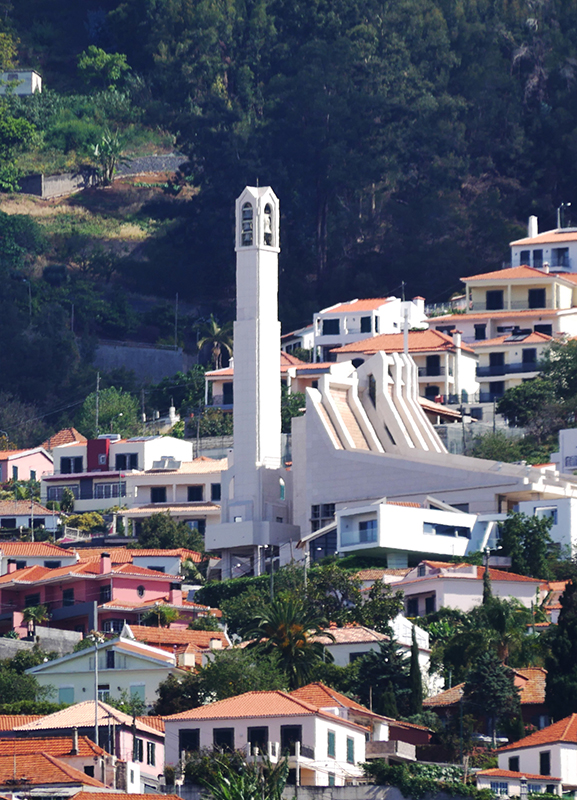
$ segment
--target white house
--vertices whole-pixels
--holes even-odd
[[[361,341],[382,334],[401,332],[406,320],[409,328],[426,328],[428,324],[425,313],[424,298],[416,297],[409,301],[403,301],[393,296],[384,298],[356,299],[326,308],[315,314],[313,319],[314,337],[314,360],[323,362],[335,359],[331,351],[351,343]]]
[[[281,348],[283,352],[291,354],[297,349],[312,350],[314,346],[314,326],[311,324],[302,328],[286,333],[281,336]]]
[[[482,603],[484,567],[462,563],[458,564],[430,561],[423,561],[394,586],[404,592],[406,616],[415,617],[431,613],[442,607],[454,608],[465,612]],[[502,598],[514,598],[528,608],[537,601],[542,581],[517,574],[489,568],[493,595]]]
[[[539,269],[549,266],[552,271],[565,272],[577,272],[577,229],[569,211],[570,204],[563,204],[558,210],[557,228],[539,233],[538,228],[538,218],[534,216],[529,217],[527,233],[526,237],[510,242],[512,267],[526,265]]]
[[[574,791],[577,787],[577,714],[573,714],[520,740],[498,749],[498,768],[517,772],[526,773],[552,779],[548,782],[553,786],[557,787],[557,780],[561,780],[563,792]],[[554,793],[559,793],[557,788]]]
[[[509,797],[516,796],[527,796],[527,794],[540,794],[544,793],[561,795],[561,778],[517,772],[498,768],[493,768],[480,771],[476,773],[476,785],[478,789],[490,789],[495,796]]]
[[[119,699],[123,693],[139,698],[149,706],[155,702],[158,685],[170,675],[185,675],[184,671],[178,667],[175,654],[122,636],[98,645],[98,699],[106,701],[111,697]],[[57,693],[56,702],[73,704],[94,698],[94,648],[88,648],[30,668],[27,672],[35,677],[41,686],[54,687]]]
[[[330,712],[282,691],[250,692],[177,714],[165,718],[166,746],[166,764],[176,764],[185,753],[205,748],[229,750],[244,750],[247,755],[253,755],[255,749],[268,754],[273,762],[287,753],[290,767],[289,779],[298,785],[319,786],[341,786],[358,780],[364,775],[360,765],[365,759],[365,728],[339,715],[336,708]]]
[[[9,573],[8,562],[14,562],[17,570],[33,566],[41,566],[55,569],[61,567],[75,564],[79,559],[75,551],[68,550],[47,542],[4,542],[0,543],[0,576]],[[27,504],[29,513],[29,501],[18,501]],[[52,526],[45,526],[49,531]],[[47,517],[47,521],[51,521],[51,517]]]
[[[8,93],[19,95],[30,95],[36,92],[42,92],[42,78],[39,73],[31,69],[22,69],[16,68],[13,70],[0,73],[0,95],[4,95]]]
[[[60,521],[60,516],[58,512],[47,508],[36,501],[24,500],[1,500],[0,505],[0,528],[16,532],[21,528],[45,529],[55,535]],[[6,562],[2,562],[2,574],[6,573]],[[18,558],[19,563],[22,558]]]

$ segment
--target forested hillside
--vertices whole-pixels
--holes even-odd
[[[572,201],[577,177],[577,4],[573,0],[165,0],[5,0],[0,3],[0,61],[38,69],[45,79],[43,95],[5,101],[0,122],[0,180],[8,162],[24,170],[72,167],[86,160],[105,129],[119,135],[130,153],[177,149],[189,159],[179,184],[138,205],[129,221],[147,235],[137,248],[105,248],[95,266],[79,258],[78,220],[69,217],[65,231],[27,224],[23,214],[8,257],[2,259],[4,308],[3,341],[8,330],[22,332],[22,348],[10,356],[21,364],[32,357],[47,362],[29,342],[35,324],[40,339],[49,327],[60,342],[42,345],[63,369],[53,393],[76,371],[70,327],[70,283],[81,274],[99,285],[103,275],[118,306],[124,289],[183,299],[230,319],[234,301],[233,200],[246,184],[271,184],[282,201],[281,316],[285,330],[310,320],[312,311],[339,299],[399,292],[399,283],[434,303],[459,289],[459,276],[499,267],[508,257],[508,241],[524,232],[528,214],[538,214],[542,228],[554,227],[556,206]],[[46,264],[56,285],[59,267],[65,270],[66,288],[46,287]],[[31,402],[39,392],[23,380],[25,400]],[[18,148],[9,144],[15,125],[20,127]],[[15,271],[32,285],[7,280]],[[114,212],[121,223],[122,203]]]

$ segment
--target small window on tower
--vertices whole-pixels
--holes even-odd
[[[272,246],[273,244],[272,211],[272,208],[270,204],[266,204],[264,211],[263,227],[264,239],[264,244],[268,246]]]
[[[245,203],[242,208],[241,235],[241,242],[242,246],[249,246],[253,244],[253,209],[250,203]]]

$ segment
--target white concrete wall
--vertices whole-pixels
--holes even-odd
[[[562,778],[562,784],[577,785],[577,744],[571,743],[555,743],[538,746],[521,748],[517,750],[510,750],[498,754],[498,764],[500,769],[509,769],[509,756],[519,756],[519,771],[536,775],[540,774],[539,766],[540,758],[539,754],[546,751],[550,751],[551,777]]]
[[[436,608],[447,607],[467,612],[482,602],[482,579],[451,577],[444,577],[437,574],[409,581],[401,581],[395,584],[395,589],[401,589],[404,593],[406,599],[415,596],[423,596],[427,594],[436,594]],[[529,609],[536,598],[538,583],[533,583],[517,581],[492,581],[492,595],[502,598],[515,598]],[[419,607],[419,615],[424,614],[424,608]]]
[[[540,512],[545,513],[550,509],[557,509],[557,520],[551,529],[551,536],[554,542],[559,544],[574,556],[577,550],[577,499],[564,498],[549,501],[537,500],[523,501],[519,503],[519,511],[529,516],[540,516]]]

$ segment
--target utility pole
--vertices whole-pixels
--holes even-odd
[[[95,420],[96,438],[99,434],[99,393],[100,375],[97,371],[96,393],[95,404]]]
[[[179,298],[178,292],[176,292],[175,301],[175,311],[174,334],[174,349],[177,350],[178,348],[178,340],[177,336],[178,328],[178,296]]]
[[[94,727],[95,735],[95,743],[98,747],[99,742],[98,739],[98,603],[95,599],[94,604],[94,629],[95,661],[94,688],[95,716]]]

